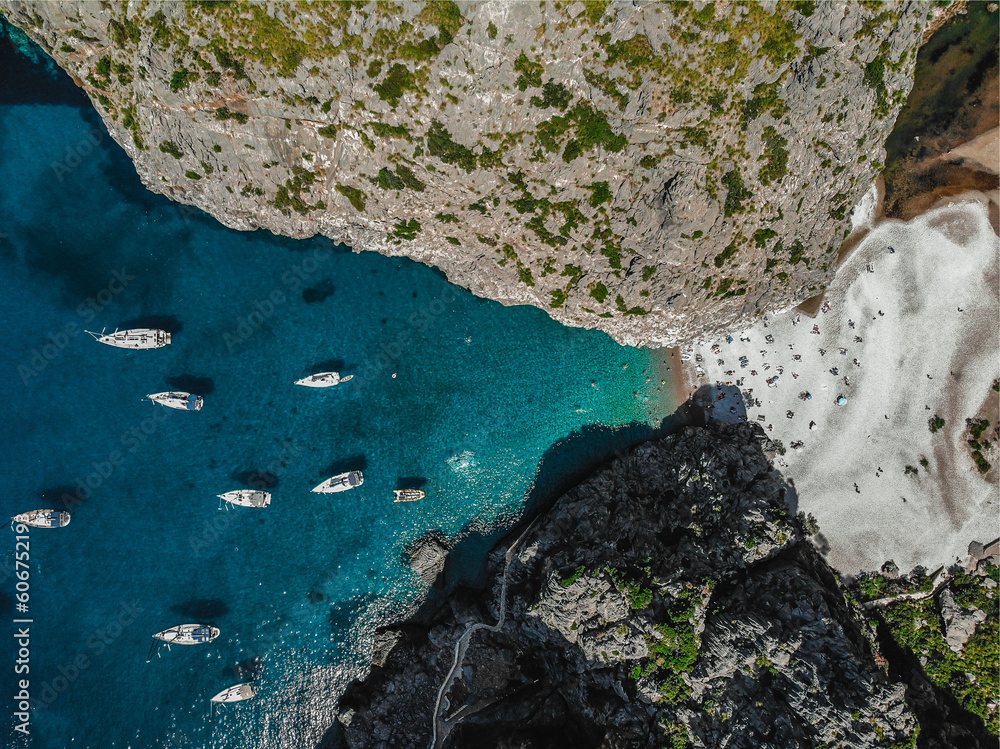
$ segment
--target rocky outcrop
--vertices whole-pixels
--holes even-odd
[[[385,629],[376,667],[341,700],[338,741],[348,747],[476,746],[481,747],[776,747],[799,746],[889,747],[907,741],[917,725],[904,702],[904,686],[892,683],[876,663],[877,651],[868,628],[860,627],[830,571],[789,516],[784,500],[785,485],[759,448],[766,438],[757,426],[712,424],[639,446],[561,498],[509,547],[505,544],[492,555],[493,585],[480,595],[464,590],[450,597],[428,625]]]
[[[358,249],[403,256],[441,268],[452,281],[504,304],[535,304],[565,324],[601,328],[625,344],[661,346],[735,326],[813,294],[828,282],[850,212],[881,168],[882,147],[909,86],[917,48],[929,15],[927,3],[816,3],[438,2],[318,3],[28,2],[1,0],[0,11],[25,30],[83,87],[150,189],[209,212],[228,226],[305,237],[320,233]]]
[[[433,585],[438,582],[444,570],[447,556],[448,548],[440,539],[431,534],[420,539],[406,551],[411,568],[427,585]]]

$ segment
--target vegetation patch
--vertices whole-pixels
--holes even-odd
[[[779,81],[768,84],[760,84],[755,87],[750,97],[745,99],[742,105],[741,122],[745,125],[767,111],[776,120],[784,116],[788,110],[785,100],[778,95],[779,87]]]
[[[398,165],[395,171],[384,166],[376,176],[370,180],[384,190],[399,190],[410,189],[420,192],[424,191],[426,185],[414,175],[412,171],[405,165]]]
[[[434,120],[427,133],[427,148],[429,153],[444,162],[455,165],[470,173],[477,167],[477,157],[471,149],[454,141],[449,131],[438,121]]]
[[[522,51],[519,55],[514,64],[514,71],[520,73],[515,84],[519,90],[524,91],[529,87],[542,87],[542,75],[544,71],[544,67],[540,64],[533,61]]]
[[[628,142],[626,137],[615,133],[608,122],[605,114],[595,109],[588,103],[579,103],[564,116],[556,116],[539,124],[537,135],[538,142],[548,151],[558,151],[562,137],[572,130],[572,135],[562,154],[563,160],[567,163],[599,146],[611,152],[621,152]]]
[[[303,215],[315,210],[322,210],[326,208],[326,204],[321,200],[309,205],[302,197],[303,192],[308,192],[317,179],[317,175],[297,165],[292,167],[292,177],[286,180],[285,184],[278,187],[272,204],[280,210],[290,208]]]
[[[230,120],[234,120],[241,124],[245,124],[249,119],[248,115],[241,112],[230,110],[227,106],[223,106],[216,109],[214,115],[215,119],[221,121]]]
[[[758,174],[758,179],[762,185],[767,186],[782,179],[788,172],[787,166],[789,154],[786,148],[787,140],[778,134],[777,130],[772,126],[766,126],[763,134],[764,152],[761,159],[765,161]]]
[[[412,71],[405,65],[397,63],[391,67],[383,80],[379,83],[374,85],[373,89],[381,99],[389,103],[391,107],[396,107],[404,94],[409,91],[414,91],[418,89],[417,80]]]
[[[360,189],[350,186],[346,186],[338,183],[335,188],[338,192],[347,197],[353,207],[360,212],[364,212],[366,208],[366,203],[367,195]]]
[[[690,688],[684,680],[683,675],[692,671],[697,663],[701,641],[696,631],[697,611],[706,604],[714,584],[710,582],[705,586],[693,588],[683,591],[670,603],[662,622],[654,625],[655,635],[647,636],[648,660],[642,665],[636,665],[631,674],[633,679],[651,678],[656,685],[660,694],[660,701],[667,704],[680,704],[690,695]]]
[[[741,174],[737,167],[722,176],[722,183],[727,189],[727,194],[724,205],[724,216],[728,218],[734,215],[745,211],[744,201],[748,200],[753,197],[753,193],[746,187]]]
[[[197,71],[189,71],[186,67],[182,67],[173,73],[169,85],[172,92],[178,92],[188,87],[193,82],[199,78]]]
[[[1000,690],[996,665],[1000,657],[997,596],[997,587],[993,584],[1000,579],[1000,571],[993,563],[985,562],[985,576],[971,575],[964,570],[957,571],[947,585],[956,604],[963,609],[978,609],[986,614],[986,619],[980,622],[965,645],[956,653],[946,642],[944,624],[934,598],[895,601],[884,609],[884,619],[894,640],[919,658],[927,677],[936,685],[950,692],[966,709],[982,718],[988,730],[995,735],[1000,731],[1000,717],[996,697]],[[898,581],[886,582],[880,575],[861,582],[861,596],[880,597],[900,593]],[[925,574],[902,579],[921,589],[930,589],[930,579]]]
[[[603,93],[617,103],[620,110],[624,111],[629,103],[630,97],[628,93],[623,93],[615,81],[605,74],[597,72],[584,68],[584,77],[586,82]]]
[[[617,295],[615,301],[617,310],[624,315],[628,316],[633,315],[648,315],[650,311],[640,306],[628,307],[624,299],[621,295]]]
[[[572,100],[572,95],[566,87],[562,84],[549,80],[542,88],[542,97],[532,96],[530,100],[531,105],[536,107],[543,108],[555,107],[561,110],[565,110]]]
[[[172,156],[176,159],[180,159],[182,157],[183,153],[174,141],[164,140],[159,145],[159,150]]]
[[[589,204],[593,207],[597,207],[605,203],[613,201],[613,196],[610,190],[608,182],[603,181],[594,183],[586,187],[592,192]]]
[[[715,267],[720,268],[733,257],[738,253],[738,249],[736,240],[734,240],[720,253],[714,258],[714,263]]]
[[[389,235],[390,239],[411,241],[416,238],[417,234],[421,231],[421,225],[417,219],[408,219],[410,220],[398,222],[394,227],[393,230]]]
[[[394,126],[383,122],[373,122],[369,124],[374,134],[382,138],[402,138],[407,140],[411,140],[410,131],[405,125],[398,125]]]
[[[767,242],[772,238],[777,237],[777,232],[769,228],[760,228],[753,234],[753,238],[757,247],[762,249],[766,247]]]
[[[595,282],[588,287],[590,296],[594,298],[597,302],[602,303],[606,300],[609,294],[607,287],[602,282]]]

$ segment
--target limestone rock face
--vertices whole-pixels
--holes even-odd
[[[985,612],[975,608],[969,609],[959,606],[956,602],[950,590],[946,589],[941,593],[939,602],[942,619],[945,630],[945,639],[949,647],[956,653],[960,653],[980,623],[988,617]]]
[[[760,450],[761,432],[755,425],[712,425],[640,446],[567,494],[531,525],[512,550],[503,588],[508,540],[492,555],[493,585],[480,596],[463,590],[449,599],[426,627],[389,628],[399,636],[392,650],[363,682],[354,684],[341,703],[339,740],[347,747],[368,747],[392,736],[392,747],[431,746],[436,699],[454,663],[455,644],[472,623],[483,623],[466,641],[453,678],[441,694],[438,746],[517,747],[616,747],[721,746],[754,748],[800,746],[890,747],[908,739],[917,725],[904,700],[904,686],[892,683],[875,662],[876,647],[844,599],[831,572],[789,517],[782,497],[786,486]]]
[[[296,3],[32,2],[0,0],[5,17],[31,34],[85,90],[150,189],[199,208],[238,230],[263,228],[296,238],[322,234],[359,250],[406,256],[440,268],[457,284],[505,304],[533,304],[568,325],[600,328],[626,344],[662,346],[735,326],[818,292],[829,279],[850,212],[878,173],[884,143],[908,88],[929,7],[921,1],[869,6],[838,2],[800,3],[461,2]]]

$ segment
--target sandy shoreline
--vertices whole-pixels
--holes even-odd
[[[1000,375],[996,320],[1000,318],[998,243],[989,221],[989,198],[972,195],[967,202],[953,198],[910,222],[887,220],[868,230],[844,256],[843,264],[814,319],[795,310],[767,316],[750,330],[731,334],[733,339],[684,348],[693,358],[682,365],[679,352],[671,352],[676,398],[685,397],[702,385],[731,382],[742,390],[747,404],[746,417],[761,424],[788,452],[777,460],[779,469],[796,484],[801,509],[816,516],[830,549],[829,561],[844,573],[877,568],[891,558],[902,568],[942,565],[964,555],[969,541],[994,538],[998,509],[996,466],[982,479],[971,460],[964,420],[984,412],[993,379]],[[727,400],[716,403],[715,416],[735,419],[743,412]],[[927,421],[937,413],[946,421],[943,429],[931,434]]]

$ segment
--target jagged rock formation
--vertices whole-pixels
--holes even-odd
[[[437,583],[444,570],[448,547],[439,539],[433,535],[429,535],[420,539],[405,552],[407,556],[411,567],[426,584],[433,585]]]
[[[150,189],[207,211],[229,226],[304,237],[320,233],[356,248],[409,257],[441,268],[453,282],[506,304],[534,304],[566,324],[601,328],[623,343],[660,346],[734,326],[819,291],[830,278],[849,212],[879,172],[884,143],[910,84],[916,49],[931,12],[926,3],[698,3],[554,2],[318,3],[28,2],[1,0],[0,11],[34,38],[82,85]]]
[[[906,744],[917,724],[905,705],[903,685],[893,684],[879,666],[871,632],[859,624],[830,571],[786,512],[783,481],[759,448],[766,438],[756,425],[712,425],[641,445],[557,501],[553,508],[533,523],[513,547],[503,593],[504,548],[493,553],[494,585],[480,597],[467,592],[452,596],[426,627],[391,628],[382,633],[376,666],[366,680],[353,686],[341,702],[339,742],[346,747],[426,747],[432,744],[437,693],[452,667],[456,643],[471,622],[496,623],[504,600],[502,624],[472,633],[441,701],[437,746],[518,747],[777,747],[800,746],[886,747]]]

